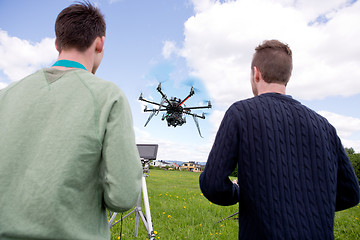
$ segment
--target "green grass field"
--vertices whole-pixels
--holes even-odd
[[[180,171],[168,171],[152,169],[150,172],[150,176],[146,179],[154,231],[156,235],[155,239],[190,239],[194,240],[211,239],[237,239],[238,227],[238,222],[233,218],[220,222],[220,220],[238,211],[238,205],[226,207],[218,206],[209,202],[201,193],[198,182],[199,173]],[[336,213],[335,226],[335,239],[343,240],[360,239],[360,210],[359,205],[351,209]],[[135,218],[134,213],[123,220],[122,233],[122,239],[147,239],[147,234],[141,219],[139,225],[139,234],[138,238],[134,238]],[[116,240],[120,238],[120,223],[111,228],[112,240]],[[121,218],[119,213],[117,218]]]

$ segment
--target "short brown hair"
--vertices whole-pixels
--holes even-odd
[[[281,42],[277,40],[267,40],[254,49],[256,50],[251,64],[252,72],[254,67],[257,67],[260,71],[265,82],[270,83],[281,83],[287,85],[290,78],[293,66],[292,63],[292,52],[288,45]]]
[[[55,25],[56,41],[57,46],[59,52],[64,49],[74,48],[82,52],[89,48],[93,42],[97,37],[105,36],[106,28],[104,17],[98,8],[95,7],[87,1],[83,2],[84,3],[79,2],[71,5],[61,11],[57,17]]]

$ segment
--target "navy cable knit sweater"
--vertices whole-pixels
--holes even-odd
[[[200,177],[200,186],[204,196],[214,203],[221,205],[231,205],[239,202],[239,239],[333,239],[334,212],[354,206],[359,203],[359,185],[353,169],[333,126],[324,118],[290,97],[275,93],[267,93],[256,97],[234,103],[227,111],[219,129],[204,171]],[[238,163],[238,186],[232,183],[228,177],[235,168]]]

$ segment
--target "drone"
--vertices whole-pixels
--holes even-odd
[[[162,96],[160,103],[153,102],[143,98],[142,93],[140,94],[139,99],[140,100],[157,106],[157,108],[149,109],[145,106],[144,112],[151,112],[151,113],[144,126],[145,128],[149,122],[153,117],[153,116],[157,116],[159,112],[165,112],[160,120],[164,121],[166,119],[168,127],[173,126],[173,127],[182,126],[186,121],[184,114],[192,116],[193,118],[200,136],[202,137],[199,125],[198,118],[205,119],[205,112],[200,115],[190,112],[194,109],[199,109],[212,108],[211,102],[209,100],[207,106],[188,107],[184,104],[189,98],[195,94],[194,87],[192,87],[188,96],[183,100],[179,98],[175,97],[171,97],[170,100],[167,97],[161,90],[161,83],[158,84],[157,90]]]

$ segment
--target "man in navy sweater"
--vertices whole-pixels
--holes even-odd
[[[234,103],[227,111],[222,121],[204,171],[200,176],[200,187],[205,197],[213,203],[226,206],[239,203],[239,239],[333,239],[334,212],[355,206],[359,203],[359,184],[353,169],[334,127],[324,118],[284,93],[292,71],[292,52],[288,46],[276,40],[269,40],[256,47],[251,66],[251,83],[254,97]],[[228,177],[235,168],[238,164],[238,182],[233,184]]]

